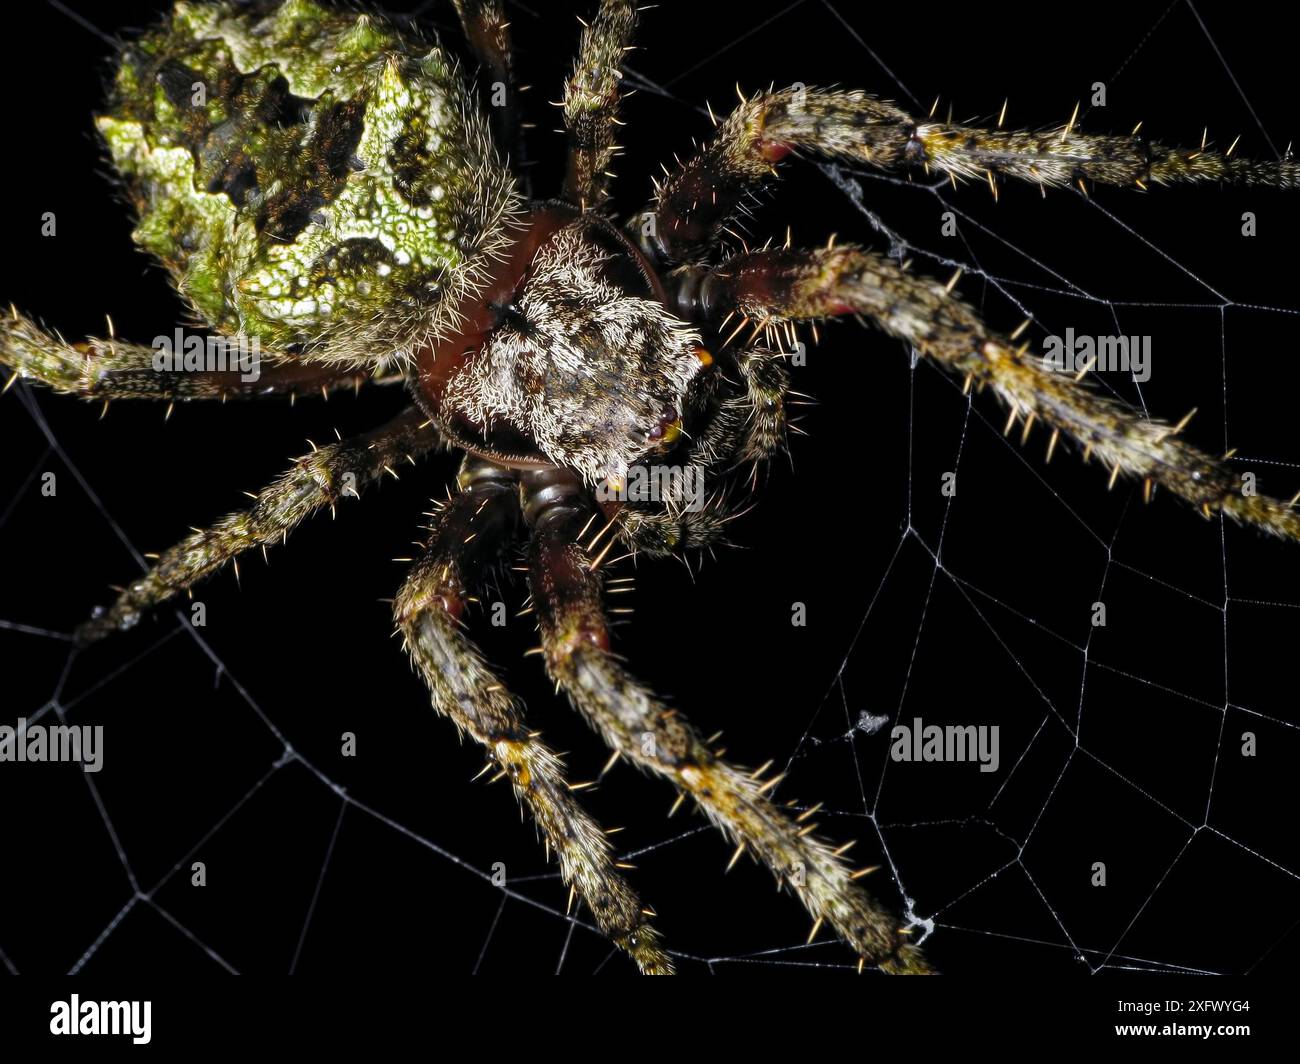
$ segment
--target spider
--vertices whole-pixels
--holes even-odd
[[[1180,427],[1143,417],[1092,389],[1085,373],[1059,373],[1018,339],[988,326],[946,285],[857,245],[735,247],[725,238],[788,156],[813,155],[891,171],[1054,185],[1231,182],[1295,188],[1300,167],[1077,131],[1013,132],[918,118],[862,91],[798,86],[744,97],[706,143],[657,182],[646,210],[621,225],[608,213],[621,73],[639,13],[626,0],[603,0],[584,32],[562,99],[569,160],[557,198],[527,200],[505,161],[521,144],[508,27],[500,0],[455,2],[480,77],[472,82],[432,34],[376,16],[330,10],[310,0],[178,3],[165,23],[122,47],[109,108],[96,122],[138,219],[134,240],[164,264],[193,311],[195,328],[261,356],[258,373],[177,358],[111,336],[70,345],[14,308],[0,327],[0,362],[20,376],[85,399],[216,400],[330,391],[400,377],[411,404],[386,426],[315,450],[255,496],[253,505],[185,538],[75,632],[83,644],[133,626],[150,610],[406,462],[446,450],[464,452],[453,495],[437,505],[430,535],[394,601],[395,624],[437,710],[484,748],[557,855],[563,879],[608,937],[646,973],[671,973],[672,961],[603,830],[583,809],[558,757],[526,723],[522,710],[469,639],[463,619],[475,577],[520,537],[548,673],[613,752],[690,797],[743,853],[752,852],[826,925],[867,963],[896,974],[931,971],[909,928],[865,890],[835,848],[769,798],[778,779],[732,765],[679,714],[641,685],[611,649],[601,572],[615,544],[649,557],[680,555],[721,541],[762,464],[785,448],[790,387],[781,348],[795,326],[854,314],[1008,406],[1007,428],[1045,424],[1051,453],[1062,439],[1122,474],[1281,537],[1300,538],[1293,505],[1245,491],[1223,464],[1180,439]],[[702,488],[688,500],[671,488],[648,500],[628,489],[648,467],[699,472]]]

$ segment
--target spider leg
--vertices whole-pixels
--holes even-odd
[[[1300,538],[1300,514],[1288,503],[1244,491],[1242,482],[1224,464],[1179,438],[1180,427],[1149,419],[1094,390],[1080,375],[1062,371],[985,325],[974,310],[938,282],[909,274],[891,260],[852,245],[816,250],[774,250],[740,254],[713,270],[704,283],[714,310],[733,310],[764,323],[859,313],[947,369],[993,389],[1011,409],[1011,422],[1039,420],[1053,430],[1052,445],[1061,434],[1083,446],[1085,457],[1095,454],[1112,470],[1112,481],[1120,472],[1161,485],[1209,515],[1216,509],[1235,519],[1283,537]]]
[[[658,184],[653,209],[655,224],[646,235],[647,249],[670,261],[693,261],[717,243],[729,223],[742,211],[747,200],[775,173],[774,164],[796,150],[884,169],[929,168],[957,177],[993,178],[996,174],[1052,186],[1087,180],[1109,185],[1221,182],[1289,188],[1300,187],[1300,164],[1287,160],[1272,162],[1233,158],[1229,152],[1172,148],[1134,136],[1094,136],[1075,131],[1073,121],[1062,130],[1038,133],[991,130],[916,119],[903,110],[860,91],[823,90],[795,87],[747,98],[721,123],[715,138]]]
[[[750,484],[755,482],[759,465],[786,446],[786,395],[790,385],[780,354],[763,348],[750,348],[726,357],[728,369],[734,368],[740,381],[726,380],[717,390],[722,397],[701,396],[695,408],[704,424],[702,432],[685,449],[680,460],[683,474],[698,475],[702,484],[726,478],[739,468],[750,467]],[[655,557],[679,554],[686,550],[709,546],[723,540],[726,524],[742,511],[746,498],[734,499],[725,486],[702,500],[692,500],[692,506],[627,503],[619,509],[617,537],[634,550]]]
[[[926,961],[900,928],[898,920],[857,885],[852,874],[830,847],[812,835],[813,826],[801,824],[784,815],[766,796],[779,776],[765,782],[718,758],[683,717],[650,694],[612,655],[607,624],[601,601],[601,579],[587,553],[575,542],[587,516],[581,504],[582,487],[575,479],[567,496],[551,470],[546,481],[529,482],[535,475],[524,474],[525,511],[533,529],[528,556],[530,584],[537,611],[549,674],[612,749],[642,769],[671,781],[683,795],[690,795],[740,851],[751,849],[783,883],[788,883],[819,924],[828,922],[865,960],[893,973],[929,972]]]
[[[731,508],[724,498],[713,498],[700,510],[684,510],[651,506],[626,505],[619,510],[617,535],[619,540],[635,551],[640,551],[651,557],[663,557],[679,555],[688,550],[710,546],[722,539]]]
[[[564,882],[589,906],[601,931],[632,958],[643,974],[672,974],[672,964],[634,891],[620,873],[607,835],[575,800],[559,757],[526,728],[519,705],[484,662],[480,652],[462,631],[460,616],[467,602],[462,570],[478,567],[487,551],[498,550],[519,517],[518,487],[512,475],[491,463],[469,458],[462,467],[459,492],[439,509],[428,545],[414,565],[395,602],[395,618],[413,664],[430,689],[434,708],[482,745],[528,809],[558,857]]]
[[[317,448],[295,461],[295,465],[259,493],[250,509],[230,513],[207,529],[198,529],[158,557],[152,568],[120,592],[115,602],[78,627],[75,638],[84,644],[135,625],[144,612],[194,585],[249,549],[283,540],[301,521],[327,505],[331,507],[344,495],[357,495],[362,487],[388,473],[396,477],[393,466],[426,453],[438,444],[437,432],[424,421],[424,415],[413,406],[375,431]]]
[[[741,352],[736,358],[745,390],[744,395],[736,400],[744,418],[744,435],[738,451],[737,465],[760,463],[783,449],[786,443],[787,423],[786,396],[789,390],[789,375],[779,355],[763,348],[755,348]]]
[[[59,392],[91,399],[137,398],[168,401],[199,399],[253,398],[275,394],[323,394],[343,388],[358,387],[371,378],[370,373],[287,360],[258,367],[255,375],[238,368],[219,370],[160,370],[155,368],[156,349],[113,339],[93,339],[70,345],[12,307],[9,315],[0,319],[0,363],[14,371],[6,385],[19,378],[31,377]]]
[[[516,88],[509,23],[500,0],[455,0],[455,6],[471,49],[491,81],[485,93],[496,143],[515,152],[514,164],[517,170],[523,161],[523,145],[515,96]],[[498,94],[503,90],[505,94],[504,103],[498,101]]]
[[[699,435],[689,440],[682,457],[683,465],[701,467],[710,475],[741,465],[759,463],[784,448],[787,426],[785,397],[789,390],[789,378],[780,353],[761,347],[749,347],[734,353],[723,351],[720,366],[702,382],[709,390],[687,398],[687,421],[704,424]]]
[[[584,210],[599,209],[609,196],[610,166],[618,147],[614,139],[618,118],[622,57],[629,48],[637,17],[636,4],[630,0],[601,0],[597,15],[583,30],[579,52],[572,74],[566,81],[562,105],[569,142],[567,169],[563,196]]]

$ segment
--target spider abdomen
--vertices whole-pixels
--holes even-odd
[[[170,21],[123,49],[110,110],[97,123],[140,217],[134,238],[163,262],[204,319],[220,331],[257,339],[268,351],[306,351],[314,357],[357,362],[384,356],[443,326],[442,315],[479,271],[514,202],[512,180],[497,160],[484,123],[453,60],[439,46],[371,17],[327,10],[307,0],[278,4],[178,3]]]

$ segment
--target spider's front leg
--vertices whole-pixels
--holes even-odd
[[[690,796],[741,851],[752,850],[803,902],[819,927],[826,922],[866,961],[894,973],[927,973],[928,964],[891,913],[860,888],[837,852],[813,836],[814,825],[802,824],[785,815],[766,797],[778,776],[765,782],[718,758],[683,717],[651,695],[613,656],[601,596],[601,578],[577,540],[588,519],[578,478],[554,470],[522,476],[526,516],[532,528],[529,557],[530,585],[538,614],[548,672],[609,746],[638,767],[670,780],[684,796]]]
[[[1288,503],[1243,491],[1243,483],[1223,464],[1179,438],[1179,427],[1147,418],[1101,394],[1073,372],[1063,372],[1030,353],[1028,343],[1019,345],[988,328],[971,308],[937,281],[909,274],[892,261],[856,246],[842,246],[818,250],[781,249],[740,254],[710,272],[701,285],[713,313],[738,312],[761,323],[817,319],[846,314],[864,314],[888,334],[908,342],[920,353],[971,382],[991,387],[1012,409],[1007,431],[1017,419],[1028,426],[1038,419],[1052,431],[1049,454],[1062,434],[1102,460],[1112,471],[1112,480],[1122,472],[1164,487],[1209,515],[1216,510],[1281,537],[1300,538],[1300,514]]]
[[[227,515],[208,529],[198,529],[158,557],[153,567],[123,590],[114,603],[75,630],[77,642],[88,643],[137,624],[142,614],[199,582],[247,550],[281,541],[304,519],[347,494],[356,495],[360,489],[387,473],[396,476],[393,466],[426,453],[438,444],[439,436],[417,408],[412,407],[376,431],[317,448],[297,461],[292,468],[255,496],[253,507]]]
[[[929,168],[955,177],[989,178],[996,174],[1051,186],[1086,180],[1111,185],[1219,182],[1287,188],[1300,187],[1300,164],[1287,160],[1269,162],[1231,157],[1230,152],[1173,148],[1135,137],[1086,135],[1072,128],[1042,133],[1002,131],[918,120],[897,107],[863,92],[796,87],[746,98],[719,127],[716,137],[668,176],[656,189],[653,227],[643,227],[648,251],[670,262],[695,261],[718,242],[727,226],[740,214],[746,200],[775,173],[774,164],[797,151],[888,170]]]
[[[433,706],[483,746],[494,763],[509,778],[517,798],[526,805],[558,857],[564,882],[589,906],[601,931],[625,951],[645,974],[671,974],[672,965],[635,892],[619,872],[607,835],[576,801],[566,781],[561,760],[526,727],[518,704],[484,662],[478,650],[462,631],[460,618],[467,601],[462,572],[478,569],[505,541],[520,516],[515,478],[499,466],[477,459],[467,459],[458,478],[460,490],[438,512],[430,541],[413,568],[395,602],[395,617],[411,659],[430,689]]]
[[[0,364],[13,370],[5,388],[19,378],[32,378],[60,393],[107,401],[126,398],[174,402],[195,399],[253,398],[276,394],[327,394],[338,389],[357,387],[371,378],[370,372],[288,360],[246,369],[160,370],[155,367],[157,349],[114,339],[92,339],[70,345],[13,308],[0,321]]]

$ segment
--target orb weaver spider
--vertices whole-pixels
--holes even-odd
[[[156,349],[108,337],[70,345],[14,309],[0,332],[0,361],[20,376],[87,399],[180,401],[334,391],[397,373],[410,391],[411,407],[377,431],[318,449],[257,495],[254,505],[184,539],[77,632],[84,643],[134,625],[148,611],[392,469],[443,448],[465,451],[454,495],[437,509],[432,534],[395,601],[396,626],[439,711],[480,744],[536,820],[573,894],[588,905],[600,929],[647,973],[672,971],[672,962],[601,829],[579,804],[558,756],[526,725],[521,709],[465,634],[461,621],[474,575],[521,532],[548,672],[617,755],[676,785],[744,852],[751,851],[825,923],[867,962],[894,973],[930,970],[898,919],[862,889],[841,854],[770,800],[776,780],[732,766],[677,713],[642,687],[611,652],[600,573],[615,543],[646,556],[670,556],[716,543],[744,504],[731,491],[785,445],[789,383],[780,348],[793,324],[857,314],[971,384],[992,389],[1026,431],[1040,420],[1052,433],[1121,473],[1282,537],[1296,538],[1300,522],[1290,504],[1243,492],[1223,465],[1180,439],[1179,427],[1139,417],[1074,376],[1052,371],[1012,332],[993,331],[946,286],[855,245],[723,250],[730,227],[789,155],[814,155],[892,171],[1037,182],[1127,185],[1225,181],[1295,188],[1300,169],[1290,161],[1267,163],[1076,131],[1012,132],[917,118],[861,91],[797,87],[745,96],[705,145],[658,182],[647,210],[622,227],[607,215],[623,57],[638,18],[634,4],[605,0],[585,32],[562,102],[570,156],[558,198],[526,201],[503,159],[523,132],[512,107],[480,106],[475,93],[513,82],[508,25],[496,0],[459,0],[456,6],[486,85],[473,88],[437,41],[383,20],[293,0],[278,4],[180,3],[170,21],[123,49],[110,110],[97,123],[139,217],[135,241],[161,260],[207,330],[265,351],[266,365],[253,381],[228,368],[159,369]],[[625,485],[649,462],[704,471],[703,505],[626,498]]]

